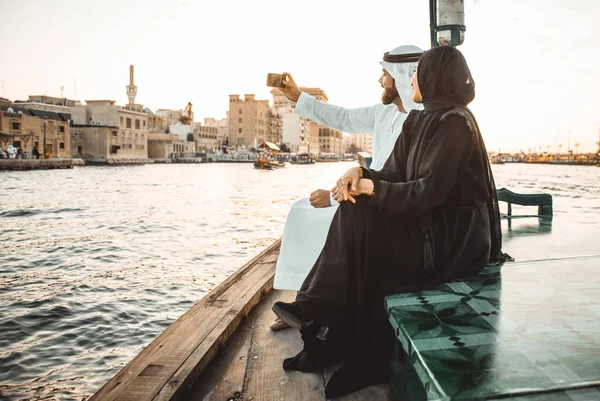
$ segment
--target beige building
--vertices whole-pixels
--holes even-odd
[[[308,152],[312,154],[319,155],[320,151],[319,130],[322,126],[318,124],[311,121],[309,126],[310,132],[309,139]]]
[[[319,141],[320,153],[342,154],[345,153],[343,146],[343,141],[342,132],[338,130],[329,127],[319,126]]]
[[[344,134],[343,143],[343,148],[346,153],[355,153],[361,151],[372,153],[372,144],[373,138],[372,134]]]
[[[64,113],[71,114],[71,108],[82,103],[78,101],[72,100],[65,98],[60,98],[43,95],[29,95],[27,101],[15,101],[14,105],[20,107],[39,110],[52,111],[59,113]]]
[[[286,143],[293,151],[301,153],[306,152],[317,154],[321,151],[320,146],[320,142],[319,129],[325,127],[301,116],[294,114],[295,103],[288,100],[282,92],[278,89],[274,89],[270,92],[273,97],[273,108],[282,114],[283,125],[282,142]],[[300,87],[301,90],[321,101],[327,102],[328,98],[324,90],[316,87]],[[288,114],[294,115],[294,118],[288,116]]]
[[[165,117],[157,114],[152,113],[148,115],[148,127],[149,131],[148,138],[148,157],[151,159],[171,159],[175,154],[194,152],[194,143],[183,139],[180,135],[169,133],[167,133],[169,126]]]
[[[71,134],[71,148],[73,157],[82,158],[88,161],[100,161],[117,158],[117,154],[122,146],[118,140],[119,128],[115,126],[80,124],[73,124]]]
[[[266,140],[269,124],[269,117],[270,109],[268,100],[257,100],[253,94],[245,94],[243,100],[237,95],[229,95],[229,124],[230,146],[235,147],[242,147],[246,148],[255,147]]]
[[[282,143],[283,139],[283,117],[276,108],[272,107],[269,113],[269,123],[267,133],[267,141],[278,145]]]
[[[158,109],[155,114],[164,118],[169,126],[180,124],[186,125],[190,125],[194,119],[194,114],[191,107],[191,102],[187,109],[183,110],[173,109]]]
[[[193,152],[193,142],[184,141],[179,135],[155,132],[149,134],[148,145],[148,156],[152,159],[167,159],[172,158],[174,154],[189,153]]]
[[[31,153],[36,148],[41,158],[44,153],[48,157],[71,158],[69,115],[64,113],[57,113],[52,111],[28,109],[13,105],[0,106],[0,146],[5,152],[10,144],[26,153]]]
[[[113,100],[88,100],[85,105],[72,107],[73,130],[76,138],[78,156],[89,160],[106,161],[110,159],[114,161],[139,162],[148,161],[149,114],[145,112],[142,105],[135,104],[124,106],[117,106]]]
[[[193,135],[197,152],[204,153],[215,153],[219,145],[219,131],[217,127],[209,127],[196,123],[194,127]]]
[[[204,126],[217,128],[217,141],[218,143],[217,148],[220,149],[225,146],[229,146],[229,130],[228,117],[218,120],[214,118],[204,118]],[[227,111],[227,116],[229,113]]]
[[[271,112],[281,116],[282,126],[282,136],[281,143],[286,145],[292,152],[305,153],[309,150],[309,139],[311,127],[310,128],[311,121],[304,117],[294,113],[295,104],[287,99],[280,90],[274,89],[270,92],[273,97],[273,108]]]
[[[148,129],[149,133],[166,133],[168,126],[167,121],[164,117],[157,114],[148,114]]]

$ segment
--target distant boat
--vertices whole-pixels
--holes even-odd
[[[280,153],[280,148],[273,143],[265,141],[259,146],[258,151],[262,153],[253,164],[256,169],[263,169],[270,170],[285,167],[286,163],[282,161],[278,161],[277,158],[278,153]],[[267,153],[269,153],[271,158],[267,157]]]
[[[291,156],[290,163],[293,164],[314,164],[316,160],[315,159],[314,155],[307,153],[302,153]]]
[[[271,170],[273,169],[285,167],[286,163],[285,162],[281,162],[274,160],[270,160],[264,157],[261,157],[254,162],[254,167],[258,169],[262,169]]]
[[[330,153],[320,153],[317,158],[317,162],[339,162],[339,160],[340,160],[338,155]]]

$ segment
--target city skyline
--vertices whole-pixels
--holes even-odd
[[[382,92],[377,82],[380,72],[379,61],[383,52],[402,44],[415,44],[426,50],[428,46],[427,3],[373,1],[368,8],[355,9],[336,2],[324,4],[309,0],[296,10],[265,0],[256,6],[234,1],[229,6],[191,1],[108,2],[98,5],[88,1],[59,1],[56,6],[28,0],[18,3],[0,3],[0,7],[8,22],[0,27],[0,54],[10,54],[12,62],[0,64],[0,84],[3,96],[15,100],[26,100],[28,95],[46,94],[65,97],[78,100],[111,99],[125,105],[130,63],[136,65],[137,102],[155,110],[159,108],[182,109],[189,101],[193,102],[198,122],[207,117],[222,118],[228,109],[228,95],[251,93],[258,99],[272,99],[264,82],[267,72],[290,71],[299,85],[322,87],[327,91],[331,103],[347,107],[359,107],[377,103]],[[566,150],[571,130],[571,149],[578,142],[580,152],[595,151],[598,134],[600,81],[595,77],[594,68],[600,61],[591,23],[599,7],[590,0],[578,0],[568,9],[560,1],[512,0],[500,3],[496,0],[467,0],[465,5],[467,29],[465,43],[461,48],[469,63],[477,84],[477,95],[472,107],[480,123],[489,150],[515,151],[556,145],[556,137]],[[271,15],[275,9],[283,13],[278,18]],[[494,31],[490,30],[490,20],[496,21]],[[388,15],[400,16],[392,21]],[[568,32],[558,28],[568,26]]]

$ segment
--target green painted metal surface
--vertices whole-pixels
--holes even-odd
[[[398,341],[397,347],[405,356],[408,363],[402,374],[396,357],[395,384],[404,387],[401,391],[412,399],[445,400],[473,400],[506,398],[524,400],[600,400],[600,380],[600,266],[600,255],[534,262],[506,264],[502,267],[489,266],[479,274],[464,280],[448,283],[430,291],[390,296],[385,301],[390,322]],[[411,380],[407,370],[415,376]]]
[[[505,188],[501,188],[497,190],[497,196],[499,201],[503,201],[508,203],[508,211],[507,216],[512,216],[512,204],[515,204],[525,206],[538,206],[538,212],[536,216],[544,217],[550,219],[553,217],[553,202],[551,194],[522,194],[513,192]]]

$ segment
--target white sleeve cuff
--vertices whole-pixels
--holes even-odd
[[[302,91],[301,93],[295,107],[295,113],[301,115],[310,119],[312,114],[312,110],[314,109],[314,104],[316,100],[314,97]]]

